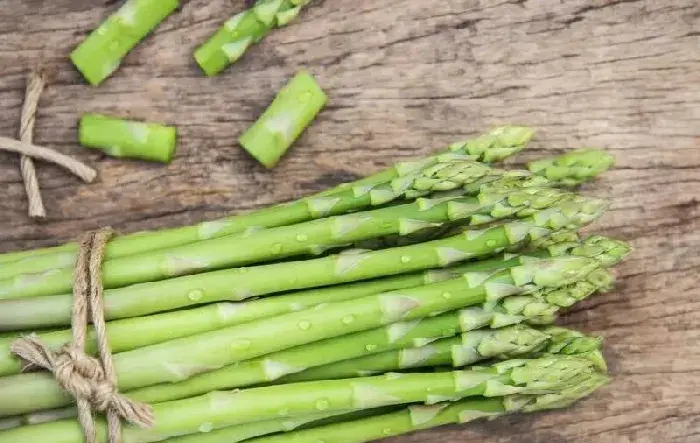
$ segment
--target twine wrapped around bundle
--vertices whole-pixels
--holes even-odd
[[[22,337],[13,343],[11,351],[23,361],[23,371],[42,369],[51,371],[61,387],[75,397],[78,408],[78,417],[88,443],[97,443],[97,435],[92,410],[106,413],[108,428],[108,443],[121,443],[121,418],[143,427],[151,427],[156,423],[150,406],[133,401],[118,393],[116,374],[107,338],[102,298],[103,290],[101,278],[101,268],[104,257],[105,246],[114,233],[111,229],[106,228],[83,235],[80,240],[74,275],[73,290],[72,328],[73,343],[65,345],[57,351],[50,349],[35,336]],[[96,332],[100,359],[92,357],[84,353],[88,319],[92,320]]]

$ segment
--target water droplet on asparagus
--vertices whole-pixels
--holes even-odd
[[[273,245],[272,249],[272,253],[274,254],[278,254],[282,252],[283,248],[283,245],[280,243],[276,243],[278,244]]]
[[[202,422],[198,428],[199,432],[206,433],[207,433],[213,430],[214,426],[213,427],[213,423],[209,422]]]
[[[365,344],[365,349],[370,352],[371,352],[377,349],[377,345],[373,344],[367,344],[366,346]]]
[[[411,261],[411,257],[409,256],[401,256],[400,260],[401,260],[402,263],[409,263]]]
[[[486,246],[492,248],[496,246],[497,246],[497,241],[493,239],[490,239],[486,241]]]
[[[189,299],[193,301],[199,301],[203,299],[204,293],[201,289],[196,289],[188,292],[187,297]]]
[[[347,325],[347,324],[351,324],[355,319],[354,315],[348,315],[342,318],[342,322]]]
[[[449,292],[444,292],[442,295],[442,297],[446,299],[450,299],[452,296],[453,295]]]
[[[315,405],[317,410],[325,410],[329,408],[330,406],[330,402],[326,399],[320,399],[318,400],[317,400]]]
[[[308,240],[308,236],[305,234],[298,234],[296,237],[297,240],[301,242]]]
[[[392,434],[392,430],[389,428],[385,428],[382,430],[382,434],[386,436],[388,436]]]
[[[298,325],[299,329],[304,330],[309,330],[311,327],[311,322],[310,322],[306,320],[303,320],[298,323]]]

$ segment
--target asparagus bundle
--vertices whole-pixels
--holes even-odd
[[[105,317],[120,390],[132,399],[153,404],[157,424],[149,430],[126,426],[124,443],[159,441],[231,442],[260,437],[259,441],[366,441],[448,423],[515,412],[561,407],[585,396],[607,381],[600,339],[553,325],[559,312],[596,293],[609,290],[614,281],[611,269],[630,252],[626,243],[598,235],[581,238],[576,231],[601,217],[609,202],[575,193],[573,187],[611,167],[611,158],[584,149],[527,165],[530,170],[496,169],[489,165],[521,150],[533,135],[529,128],[503,127],[427,158],[399,163],[380,173],[303,199],[201,225],[118,237],[110,243],[103,267]],[[27,333],[56,350],[70,339],[70,322],[75,244],[0,256],[0,430],[0,443],[44,439],[68,443],[82,440],[71,398],[47,372],[21,373],[21,364],[11,353],[13,340]],[[87,353],[96,352],[94,332],[90,331]],[[104,424],[97,431],[104,440]]]

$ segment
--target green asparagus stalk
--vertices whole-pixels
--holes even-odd
[[[243,424],[224,428],[206,433],[201,432],[177,437],[169,438],[164,441],[171,443],[235,443],[254,438],[279,432],[289,432],[305,425],[331,417],[343,417],[349,415],[342,412],[338,412],[334,411],[326,414],[322,413],[299,417],[287,418],[280,418]]]
[[[300,71],[276,96],[274,100],[257,121],[245,132],[239,138],[240,145],[251,155],[267,168],[273,168],[280,159],[315,118],[325,105],[327,97],[312,75],[305,71]]]
[[[557,354],[577,356],[590,360],[598,370],[605,372],[607,368],[601,349],[602,341],[599,337],[586,336],[574,330],[553,326],[543,328],[538,331],[522,325],[491,330],[478,330],[462,334],[461,338],[447,338],[436,340],[432,333],[447,336],[456,330],[457,318],[464,332],[480,323],[470,320],[476,316],[473,307],[456,314],[452,313],[424,320],[417,324],[397,323],[385,329],[385,336],[379,338],[379,342],[391,341],[390,337],[402,336],[383,346],[371,338],[373,332],[353,334],[277,353],[212,372],[199,375],[180,383],[156,385],[131,391],[127,395],[137,400],[149,403],[157,403],[191,397],[213,391],[239,387],[265,381],[265,362],[274,361],[295,370],[305,365],[313,368],[277,379],[274,383],[288,383],[361,377],[410,368],[447,365],[458,367],[489,358],[506,359],[527,355],[527,359]],[[6,420],[4,429],[22,425],[54,421],[75,416],[77,411],[71,408],[44,411]],[[336,363],[314,367],[314,357],[319,353],[342,354]],[[256,434],[264,429],[268,433],[281,430],[279,421],[271,421],[268,426],[254,427]],[[364,357],[352,358],[352,350],[364,344],[359,351]],[[258,377],[246,377],[245,372],[257,371]],[[399,350],[382,351],[395,346],[407,346]],[[440,323],[444,323],[444,330],[438,331]],[[288,358],[298,357],[296,363]],[[233,434],[233,430],[227,436],[250,434]],[[429,322],[434,326],[430,331]]]
[[[524,217],[566,199],[571,199],[573,194],[550,189],[529,188],[516,190],[503,190],[487,188],[474,197],[435,200],[421,199],[412,203],[328,218],[255,232],[247,236],[233,235],[104,262],[102,269],[103,287],[115,288],[143,282],[152,282],[166,278],[217,269],[236,267],[301,255],[341,245],[348,245],[358,241],[392,234],[405,235],[430,227],[457,220],[472,220],[472,225],[478,225],[483,217],[494,220],[512,217]],[[12,298],[60,294],[71,291],[73,268],[67,268],[36,276],[21,275],[0,282],[0,298]]]
[[[436,403],[450,399],[476,396],[501,397],[505,395],[526,394],[534,395],[555,393],[566,387],[580,384],[596,371],[588,360],[567,356],[556,356],[529,360],[510,360],[487,367],[477,367],[463,371],[410,374],[388,374],[383,376],[289,384],[247,389],[242,391],[217,391],[198,397],[153,405],[156,425],[148,430],[129,425],[123,429],[124,441],[145,443],[162,440],[169,437],[208,431],[238,424],[274,419],[284,416],[296,417],[327,412],[363,409],[418,402]],[[78,423],[69,419],[55,422],[0,431],[0,443],[20,443],[32,441],[49,440],[55,443],[82,443],[83,435]],[[101,422],[97,425],[99,438],[104,439],[104,426]]]
[[[575,197],[569,201],[563,202],[518,221],[514,221],[476,231],[470,231],[458,236],[411,246],[354,254],[340,254],[312,260],[277,263],[253,267],[219,271],[108,290],[104,293],[105,313],[107,319],[132,317],[224,300],[238,300],[278,292],[336,284],[447,266],[458,262],[485,256],[531,239],[544,237],[558,229],[584,225],[597,218],[604,212],[607,203],[598,199]],[[4,300],[0,301],[0,330],[15,330],[68,324],[71,310],[71,295],[62,295]]]
[[[112,156],[128,158],[134,158],[164,163],[170,163],[176,146],[176,128],[160,124],[118,119],[113,117],[96,114],[86,114],[81,117],[79,125],[79,139],[82,146],[99,149]]]
[[[585,242],[566,242],[567,248],[555,248],[553,243],[540,242],[549,248],[516,256],[508,253],[494,259],[467,263],[439,270],[431,270],[418,273],[311,290],[246,302],[224,302],[191,309],[107,322],[107,331],[113,353],[126,351],[170,340],[304,309],[324,303],[342,301],[387,291],[402,289],[453,279],[470,272],[491,272],[517,266],[533,259],[552,257],[566,254],[594,258],[606,267],[613,266],[624,258],[625,254],[620,252],[625,243],[602,237],[594,236]],[[477,313],[471,329],[487,326],[490,321],[495,328],[528,320],[546,322],[559,308],[568,307],[575,301],[581,300],[595,292],[609,289],[613,281],[612,275],[599,269],[588,275],[585,280],[561,289],[548,290],[546,294],[510,297],[489,308],[492,315],[482,315],[483,309],[473,308]],[[10,352],[11,343],[21,335],[17,331],[0,337],[0,376],[20,373],[21,363]],[[47,345],[57,350],[71,339],[71,331],[66,330],[39,333],[38,337]],[[86,351],[92,354],[96,349],[95,332],[90,331]],[[603,251],[588,247],[591,243],[601,247]]]
[[[422,346],[402,348],[341,361],[307,370],[279,381],[285,383],[318,380],[339,379],[371,375],[422,367],[449,365],[456,367],[465,366],[484,360],[495,358],[505,359],[521,357],[538,349],[549,340],[547,334],[524,325],[516,325],[498,329],[488,329],[465,332],[461,336],[444,338]]]
[[[513,172],[497,171],[456,155],[443,155],[439,160],[415,173],[380,184],[371,189],[363,188],[351,188],[336,196],[305,199],[222,221],[202,224],[197,227],[181,228],[181,232],[195,237],[183,245],[190,244],[196,254],[220,244],[219,239],[228,238],[228,242],[239,241],[242,235],[230,236],[234,234],[253,235],[262,228],[279,227],[381,205],[406,196],[408,192],[427,194],[434,190],[455,189],[467,183],[479,183],[485,180],[490,182],[511,177]],[[0,269],[0,278],[6,278],[0,285],[0,298],[12,298],[17,294],[26,297],[61,293],[61,288],[70,288],[72,283],[70,274],[52,272],[56,268],[72,269],[74,257],[73,253],[64,255],[58,260],[50,254],[14,264],[9,264]],[[197,270],[200,259],[196,257],[193,264],[177,258],[178,250],[173,251],[154,247],[163,251],[158,257],[168,256],[171,252],[175,257],[173,264],[162,264],[167,275],[169,268],[186,267],[182,270]],[[152,256],[145,252],[146,259],[131,254],[120,263],[130,263],[131,259],[149,262]],[[107,264],[111,258],[110,250],[120,244],[118,239],[107,246]],[[284,249],[277,253],[273,252],[279,247],[266,248],[267,254],[283,256]],[[110,286],[110,271],[106,268],[105,285]],[[307,236],[304,245],[313,245],[313,236]],[[134,266],[124,273],[128,275],[140,266]],[[137,235],[121,239],[138,239]],[[235,250],[244,249],[236,245]],[[292,244],[299,241],[294,237]],[[256,223],[256,229],[249,229]],[[267,233],[260,233],[264,239]]]
[[[306,221],[314,217],[309,212],[309,208],[297,201],[213,221],[204,222],[197,225],[153,231],[140,232],[115,238],[108,245],[106,251],[107,259],[122,257],[212,238],[217,238],[251,228],[283,226]],[[496,128],[477,138],[454,144],[447,152],[460,155],[471,156],[476,160],[492,162],[502,160],[521,151],[533,135],[532,128],[513,126],[505,126]],[[76,247],[74,242],[61,246],[0,254],[0,264],[22,262],[20,266],[25,266],[36,261],[40,257],[45,260],[44,265],[26,269],[15,270],[10,273],[3,273],[3,279],[16,274],[35,273],[58,267],[65,267],[74,265]],[[422,161],[400,162],[386,171],[358,181],[345,184],[326,192],[302,200],[307,201],[326,196],[346,196],[345,191],[355,188],[360,194],[370,186],[388,183],[397,178],[413,174],[440,161],[441,155],[436,155]],[[337,210],[334,214],[343,213]],[[4,269],[0,265],[0,273]]]
[[[162,21],[172,13],[179,5],[179,0],[128,0],[118,11],[113,14],[98,28],[87,37],[70,55],[71,60],[89,83],[93,85],[98,85],[116,70],[124,57],[134,47]]]
[[[544,287],[559,287],[577,281],[599,266],[595,259],[567,256],[534,262],[502,271],[484,278],[483,274],[466,274],[463,278],[397,291],[363,297],[358,299],[318,306],[314,308],[167,342],[118,354],[113,358],[120,390],[126,390],[167,382],[179,382],[200,373],[209,372],[231,364],[313,342],[403,321],[409,321],[506,297],[535,291]],[[0,378],[0,417],[62,406],[72,401],[50,374],[43,373],[29,373]]]
[[[534,173],[545,177],[557,183],[561,186],[573,187],[588,181],[606,171],[613,166],[615,160],[612,155],[601,150],[592,148],[585,148],[567,152],[561,155],[528,163],[528,169]]]
[[[490,272],[511,268],[535,259],[569,254],[593,258],[606,267],[612,266],[622,260],[626,254],[619,252],[625,244],[608,238],[607,246],[599,236],[593,236],[585,243],[572,243],[566,250],[549,246],[549,250],[537,251],[519,256],[504,255],[496,259],[467,263],[440,270],[431,270],[420,273],[317,289],[240,303],[219,303],[188,310],[176,311],[156,315],[113,321],[106,325],[111,348],[114,353],[122,352],[187,336],[301,310],[324,303],[344,301],[382,292],[407,288],[454,279],[465,273]],[[512,296],[488,306],[467,308],[473,315],[461,318],[469,323],[460,326],[463,331],[489,326],[501,327],[526,321],[539,324],[551,322],[559,309],[566,308],[596,292],[609,290],[615,278],[608,272],[600,268],[587,275],[585,279],[562,288],[544,290],[530,295]],[[0,376],[18,374],[21,368],[20,362],[11,354],[10,346],[21,335],[15,332],[0,338]],[[39,339],[56,350],[71,339],[71,332],[67,330],[39,333]],[[93,353],[96,349],[94,332],[90,330],[87,351]],[[587,247],[589,240],[608,251],[608,255]]]
[[[422,319],[417,322],[402,322],[374,330],[352,334],[299,347],[225,367],[211,372],[197,375],[178,383],[166,383],[128,391],[130,397],[146,403],[157,403],[191,397],[216,390],[236,388],[269,381],[264,367],[271,366],[266,362],[275,361],[276,376],[284,376],[276,383],[284,383],[365,376],[371,371],[380,369],[372,355],[399,346],[418,347],[428,345],[439,336],[448,336],[458,330],[466,332],[486,327],[499,328],[552,315],[554,304],[550,305],[546,297],[551,297],[553,303],[563,303],[564,307],[571,306],[573,300],[580,300],[605,286],[596,286],[593,282],[602,283],[604,279],[590,277],[596,273],[608,273],[608,284],[613,277],[605,270],[595,270],[584,280],[560,289],[538,291],[530,295],[511,296],[501,300],[495,305],[491,304],[463,309],[457,315],[456,323],[452,312],[433,318]],[[603,371],[605,363],[600,352],[600,340],[562,328],[552,328],[550,341],[543,353],[532,353],[533,356],[552,354],[580,355],[589,359]],[[48,411],[59,419],[76,413],[70,408]],[[297,370],[304,367],[310,368],[301,372],[285,376],[280,369]],[[433,355],[433,359],[423,362],[436,364],[442,356]],[[335,358],[338,362],[315,367]],[[371,355],[365,359],[361,358],[350,359],[356,355]],[[36,423],[39,419],[29,418],[23,422]],[[378,356],[379,361],[386,361],[388,357]],[[360,360],[364,361],[368,366],[362,369]],[[543,332],[550,336],[550,329],[544,328]],[[539,325],[554,320],[538,321]],[[446,357],[452,358],[450,349]],[[422,361],[414,357],[413,362]],[[44,418],[40,412],[39,418]]]
[[[412,405],[400,411],[349,421],[341,422],[252,439],[249,443],[306,443],[313,442],[358,443],[368,442],[450,424],[462,424],[485,418],[490,419],[519,412],[534,412],[543,410],[567,407],[590,395],[596,390],[609,382],[608,378],[601,374],[590,374],[586,379],[574,385],[549,394],[535,395],[516,395],[499,398],[470,398],[453,402],[447,402],[434,405]],[[230,428],[223,428],[206,435],[206,443],[227,443],[226,435]],[[196,440],[182,440],[174,438],[166,440],[167,443],[183,443]]]
[[[198,64],[204,73],[209,76],[217,75],[231,64],[239,60],[249,48],[267,35],[273,28],[285,26],[298,16],[301,9],[311,0],[258,0],[253,7],[232,17],[206,42],[197,49],[194,56]]]
[[[516,126],[495,127],[487,133],[476,138],[452,143],[445,152],[457,154],[475,156],[481,161],[488,163],[501,161],[520,152],[529,142],[534,134],[534,130],[528,127]],[[344,183],[316,195],[321,196],[330,196],[338,194],[350,187],[372,187],[376,185],[414,172],[421,169],[427,165],[434,163],[441,154],[428,157],[427,158],[398,162],[388,169],[350,183]]]

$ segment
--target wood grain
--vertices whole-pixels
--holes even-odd
[[[275,33],[219,78],[203,78],[191,58],[192,50],[218,27],[224,18],[242,7],[242,0],[191,0],[127,57],[123,67],[99,88],[87,87],[67,61],[67,53],[116,6],[112,0],[0,0],[0,134],[17,136],[26,72],[39,64],[53,72],[38,114],[35,141],[86,161],[99,171],[98,183],[85,185],[54,167],[36,164],[50,220],[40,225],[28,219],[17,157],[0,153],[0,247],[2,251],[59,243],[88,229],[109,225],[124,232],[185,224],[294,198],[379,169],[401,158],[432,152],[449,142],[497,124],[522,123],[538,127],[537,140],[519,161],[585,145],[602,146],[617,156],[617,168],[584,191],[613,199],[613,208],[593,229],[631,241],[636,251],[619,270],[619,290],[587,302],[568,315],[565,322],[605,336],[614,382],[590,399],[566,411],[505,419],[473,426],[451,427],[390,440],[394,442],[602,443],[700,443],[700,221],[700,4],[695,0],[573,0],[315,1],[295,24]],[[287,79],[301,66],[311,68],[330,96],[329,106],[274,171],[264,171],[235,144],[235,139],[257,116]],[[110,159],[80,148],[75,141],[78,112],[103,112],[176,124],[181,130],[176,160],[169,167]]]

